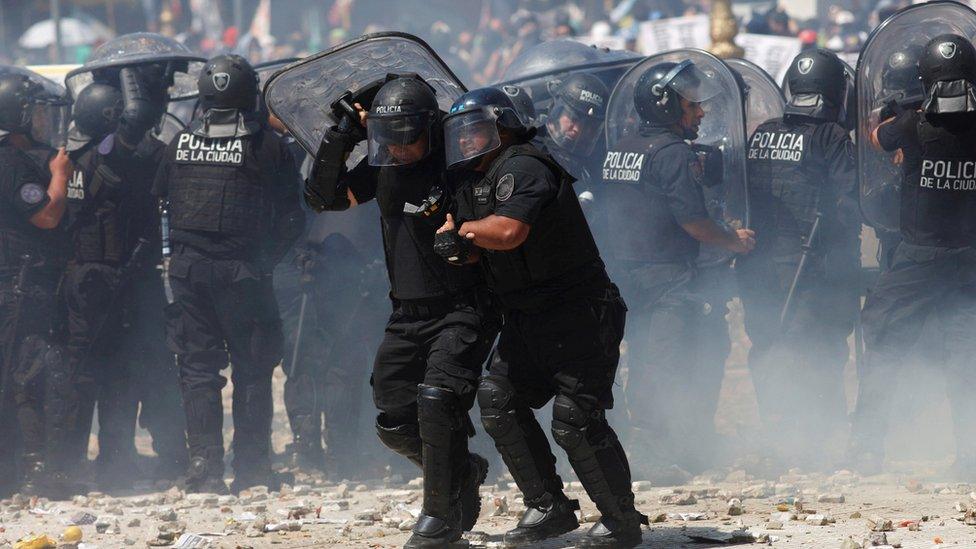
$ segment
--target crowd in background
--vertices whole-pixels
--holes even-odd
[[[147,30],[172,35],[206,57],[229,51],[244,54],[254,62],[309,55],[366,32],[395,29],[424,37],[469,86],[496,82],[519,53],[542,41],[563,37],[588,38],[622,37],[628,49],[635,49],[640,22],[706,13],[711,9],[708,0],[468,0],[471,9],[460,9],[460,3],[437,0],[401,0],[393,4],[380,0],[325,0],[317,4],[286,0],[246,0],[240,3],[216,0],[144,0],[140,3],[117,3],[110,14],[102,7],[63,2],[62,16],[89,22],[108,23],[119,33]],[[797,37],[804,46],[822,46],[844,54],[857,52],[871,29],[891,13],[907,4],[909,0],[838,0],[828,4],[822,16],[805,20],[794,17],[774,2],[733,2],[741,32]],[[32,64],[50,63],[57,56],[51,49],[26,49],[17,45],[17,37],[12,35],[8,14],[4,39],[9,45],[0,54],[1,63]],[[82,63],[97,42],[63,47],[59,60],[69,63]],[[35,11],[20,18],[46,19],[51,14],[34,7]]]

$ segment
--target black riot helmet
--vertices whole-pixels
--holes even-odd
[[[881,76],[881,93],[885,96],[899,96],[903,98],[924,95],[924,90],[918,72],[918,62],[924,49],[920,44],[911,44],[888,55]]]
[[[701,70],[689,59],[679,63],[663,62],[650,67],[638,80],[634,90],[634,102],[637,113],[644,123],[654,126],[670,126],[677,123],[683,115],[680,99],[695,103],[702,103],[718,95],[722,90],[721,86],[715,82],[715,76],[707,74]]]
[[[470,166],[472,162],[497,149],[502,145],[498,127],[506,129],[521,139],[530,139],[535,133],[535,129],[525,125],[509,95],[497,88],[487,87],[469,91],[457,99],[452,105],[449,113],[444,121],[445,148],[448,168],[462,168]]]
[[[252,111],[257,108],[258,88],[258,77],[257,73],[248,61],[241,56],[232,54],[215,56],[207,62],[198,79],[198,85],[200,96],[206,108],[227,109],[237,109],[241,111]]]
[[[32,127],[33,106],[39,99],[43,91],[41,87],[24,75],[13,73],[0,75],[0,129],[10,133],[29,134]]]
[[[790,98],[784,115],[803,116],[832,121],[842,120],[844,114],[849,90],[848,80],[844,64],[833,52],[820,48],[803,51],[794,58],[787,72],[786,81],[789,91]]]
[[[609,96],[609,91],[604,83],[594,75],[586,73],[576,73],[550,89],[553,96],[553,103],[548,115],[546,124],[548,134],[555,144],[570,154],[588,155],[592,152],[598,136],[602,133],[606,112],[606,106]]]
[[[73,103],[72,112],[72,118],[76,129],[89,138],[96,139],[103,137],[115,131],[119,122],[123,108],[123,100],[121,91],[110,85],[98,83],[92,83],[81,90]]]
[[[918,70],[926,95],[923,110],[930,114],[943,114],[976,112],[976,49],[969,40],[954,34],[944,34],[935,37],[927,43],[918,61]]]
[[[368,161],[372,166],[394,166],[412,164],[426,158],[437,146],[441,114],[434,89],[416,74],[388,75],[388,80],[377,92],[371,104],[367,117]]]
[[[522,119],[523,124],[528,127],[535,125],[537,115],[534,103],[531,97],[523,86],[513,85],[503,85],[499,88],[509,96],[519,115]]]

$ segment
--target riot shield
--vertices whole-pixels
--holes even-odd
[[[171,101],[186,98],[196,93],[198,76],[206,60],[193,52],[184,45],[171,38],[154,33],[140,32],[120,36],[109,41],[96,48],[84,65],[68,73],[65,80],[71,97],[76,97],[79,92],[96,78],[103,78],[111,82],[118,79],[117,72],[126,67],[152,66],[158,70],[158,75],[168,87],[168,96]]]
[[[370,100],[366,91],[378,87],[388,74],[416,73],[435,89],[441,109],[446,112],[455,99],[467,90],[451,70],[425,42],[409,34],[397,32],[384,32],[365,35],[287,66],[273,75],[264,86],[264,99],[272,114],[278,118],[302,147],[311,154],[315,154],[327,129],[338,122],[332,106],[346,91],[364,94],[365,102]]]
[[[748,226],[748,205],[746,183],[745,148],[746,144],[745,125],[746,116],[741,91],[735,76],[729,66],[710,53],[695,49],[681,49],[652,55],[631,68],[620,80],[612,91],[607,111],[606,137],[608,151],[639,145],[643,138],[640,134],[640,120],[634,103],[634,90],[639,78],[653,66],[666,62],[679,63],[689,59],[711,84],[719,88],[721,92],[701,103],[705,113],[694,144],[712,147],[721,151],[722,182],[705,181],[711,198],[710,210],[716,220],[737,228]]]
[[[575,74],[584,73],[597,77],[605,86],[607,90],[611,90],[624,72],[642,59],[639,54],[628,51],[602,49],[569,39],[560,39],[541,43],[523,52],[508,67],[495,87],[518,86],[528,94],[536,114],[537,125],[540,126],[539,144],[547,149],[551,155],[584,186],[595,178],[599,179],[599,166],[605,154],[602,123],[596,130],[598,134],[589,151],[572,150],[558,144],[557,127],[558,106],[554,106],[553,95],[565,79]],[[553,123],[553,128],[546,127]]]
[[[735,58],[726,60],[727,64],[741,77],[746,87],[745,93],[746,109],[746,125],[745,134],[748,139],[759,125],[768,120],[782,117],[785,104],[785,100],[782,91],[771,76],[759,66],[747,60]]]
[[[0,75],[9,74],[16,74],[27,77],[31,81],[39,86],[43,91],[33,106],[31,136],[37,142],[56,148],[66,145],[68,125],[70,121],[70,102],[65,87],[33,71],[22,67],[6,65],[0,65]],[[9,132],[0,131],[0,139]]]
[[[509,66],[503,74],[500,81],[491,85],[497,87],[505,85],[518,85],[527,91],[532,98],[537,110],[544,110],[550,97],[550,88],[563,77],[575,72],[585,72],[598,76],[611,91],[624,72],[638,62],[643,57],[632,51],[600,49],[571,39],[561,39],[541,43],[520,54]]]
[[[867,224],[879,230],[894,232],[899,231],[899,192],[902,174],[894,153],[888,153],[873,147],[870,136],[882,120],[904,109],[917,109],[920,105],[922,90],[914,70],[917,52],[931,39],[943,33],[954,33],[972,40],[976,37],[976,12],[962,4],[950,1],[934,1],[910,6],[892,15],[874,30],[866,42],[858,62],[856,78],[858,123],[857,128],[857,152],[861,210]]]

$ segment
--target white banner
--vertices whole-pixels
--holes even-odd
[[[773,77],[777,84],[781,83],[792,60],[801,50],[801,44],[798,38],[744,33],[736,36],[735,40],[737,44],[745,50],[745,58],[761,67]]]
[[[638,49],[644,56],[680,48],[694,48],[707,49],[711,43],[709,28],[709,15],[690,16],[662,19],[640,23],[638,38]]]

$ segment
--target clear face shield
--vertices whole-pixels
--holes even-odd
[[[36,99],[31,105],[30,119],[31,121],[30,136],[35,142],[57,148],[65,146],[67,139],[67,129],[70,119],[70,103],[60,98]]]
[[[560,101],[554,106],[547,119],[547,129],[550,136],[557,145],[569,154],[585,156],[591,154],[599,137],[603,131],[604,118],[580,112]]]
[[[366,122],[368,149],[368,163],[372,166],[403,166],[421,161],[430,154],[430,138],[434,123],[433,115],[427,113],[399,116],[368,116]]]
[[[723,90],[722,86],[718,79],[717,75],[709,71],[703,71],[693,64],[689,63],[685,67],[680,69],[674,77],[670,79],[668,85],[684,99],[693,103],[703,103],[719,95]]]
[[[497,117],[483,109],[464,112],[450,117],[445,120],[445,140],[446,156],[448,168],[454,168],[468,161],[488,153],[498,148],[501,142],[496,123]]]

